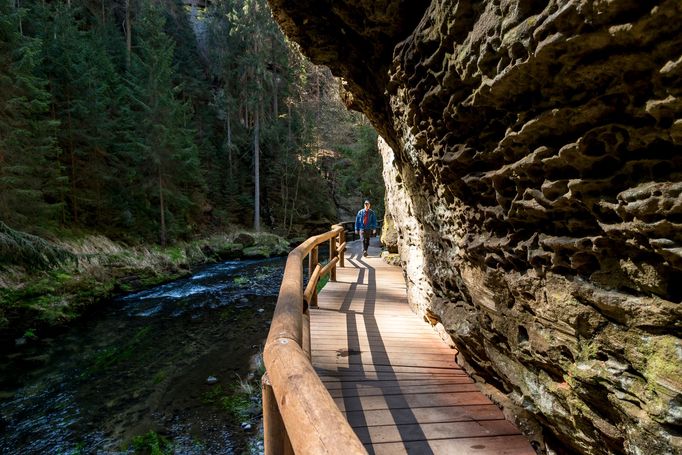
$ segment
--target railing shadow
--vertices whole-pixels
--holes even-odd
[[[376,270],[364,258],[357,248],[353,248],[346,260],[359,269],[357,282],[352,283],[338,311],[346,314],[347,346],[349,354],[362,356],[362,352],[359,332],[357,325],[356,311],[351,310],[351,306],[356,296],[358,285],[366,284],[366,291],[362,313],[363,317],[365,333],[375,333],[379,335],[370,344],[370,354],[373,359],[389,359],[383,369],[376,368],[375,374],[377,381],[394,381],[398,383],[399,378],[391,364],[386,346],[380,331],[376,316],[376,303],[377,291]],[[418,423],[417,419],[404,396],[400,395],[385,396],[382,389],[382,395],[386,401],[388,410],[399,433],[405,450],[414,454],[415,442],[419,445],[418,453],[425,455],[433,454],[426,437]],[[369,454],[373,454],[372,439],[363,407],[358,384],[354,383],[353,389],[349,390],[341,388],[345,410],[356,409],[362,411],[354,414],[353,428],[360,440],[370,442],[364,444]],[[366,376],[366,371],[360,362],[358,375]],[[407,431],[407,426],[398,422],[410,422],[410,432]],[[349,364],[348,370],[354,367]],[[424,441],[423,445],[417,442]]]

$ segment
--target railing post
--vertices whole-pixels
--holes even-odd
[[[261,378],[262,388],[263,412],[264,442],[265,455],[270,455],[293,454],[293,450],[287,434],[286,429],[279,410],[269,378],[267,373]]]
[[[314,270],[318,263],[318,246],[315,246],[312,250],[309,255],[309,279],[311,278]],[[317,308],[317,289],[315,289],[310,300],[310,308]]]
[[[310,360],[312,359],[311,354],[311,344],[310,321],[310,315],[309,310],[310,309],[306,308],[302,316],[302,327],[303,331],[302,342],[302,347],[304,351],[307,355]]]
[[[340,231],[339,236],[339,245],[343,245],[346,241],[345,236],[345,229],[344,229]],[[345,251],[341,251],[340,253],[339,262],[339,266],[343,268],[344,267],[344,263]]]
[[[337,240],[338,234],[329,240],[330,250],[329,260],[331,261],[337,257]],[[336,265],[333,265],[330,272],[330,281],[336,282]]]

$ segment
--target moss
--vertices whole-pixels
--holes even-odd
[[[245,277],[239,276],[238,276],[233,279],[233,283],[238,286],[241,286],[245,285],[249,283],[249,279]]]
[[[576,361],[583,361],[583,362],[591,360],[595,358],[598,350],[597,344],[593,341],[587,340],[580,340],[578,343],[578,351],[576,357]]]
[[[82,373],[81,377],[87,377],[91,375],[105,370],[113,366],[133,357],[138,347],[146,337],[152,328],[148,326],[140,329],[129,341],[121,346],[111,346],[99,351],[93,360],[91,365]]]
[[[253,403],[248,395],[243,393],[237,393],[224,396],[220,401],[222,408],[228,412],[234,417],[239,420],[249,420],[253,415]]]
[[[166,379],[167,375],[166,371],[162,370],[158,371],[160,372],[157,372],[153,379],[153,382],[156,386],[156,384],[160,384],[162,382]]]
[[[244,247],[243,253],[245,257],[252,258],[266,258],[272,256],[272,249],[265,245],[257,245],[245,248]]]
[[[216,247],[216,251],[219,256],[236,254],[241,253],[244,247],[241,243],[232,243],[226,242],[228,243],[223,243]]]
[[[648,353],[646,366],[643,372],[646,379],[649,390],[655,390],[659,381],[663,380],[675,383],[679,381],[682,376],[682,344],[678,338],[668,335],[649,338],[645,349]]]
[[[220,385],[215,385],[203,395],[202,400],[207,404],[217,405],[232,416],[236,420],[241,422],[254,418],[261,410],[260,399],[260,387],[253,386],[250,382],[240,380],[231,384],[225,389]]]
[[[131,447],[134,451],[135,454],[154,455],[171,455],[173,452],[173,444],[166,438],[153,431],[149,431],[148,433],[135,437],[132,442]]]

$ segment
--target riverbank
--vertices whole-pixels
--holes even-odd
[[[84,315],[50,338],[44,335],[0,359],[0,453],[32,454],[37,453],[133,453],[149,453],[154,445],[166,449],[154,453],[180,453],[191,455],[258,453],[260,409],[258,379],[263,370],[258,355],[271,320],[286,258],[276,257],[267,259],[225,261],[196,268],[190,276],[97,304],[98,312]]]
[[[0,338],[7,349],[30,342],[34,339],[48,335],[94,308],[97,303],[117,295],[134,292],[189,275],[198,266],[232,259],[269,257],[287,254],[290,248],[289,241],[270,233],[251,233],[238,230],[188,242],[181,242],[168,247],[148,246],[129,246],[115,242],[105,237],[92,235],[70,240],[53,242],[16,231],[2,225],[0,229]]]

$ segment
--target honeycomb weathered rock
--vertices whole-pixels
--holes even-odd
[[[599,0],[373,1],[364,0],[304,1],[270,0],[278,20],[310,57],[346,79],[349,103],[365,112],[389,144],[383,147],[389,206],[399,232],[399,243],[413,308],[440,321],[461,352],[458,360],[469,367],[488,392],[509,408],[530,433],[538,422],[544,430],[533,436],[541,447],[559,452],[655,454],[682,453],[682,70],[682,1]]]

